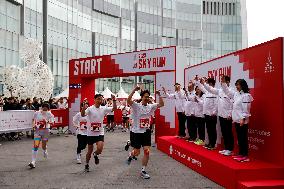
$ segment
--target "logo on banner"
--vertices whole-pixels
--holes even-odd
[[[142,54],[138,54],[138,60],[137,57],[137,55],[135,55],[135,60],[136,58],[137,60],[135,62],[133,66],[133,69],[146,69],[157,68],[161,68],[166,66],[166,57],[161,57],[163,56],[157,57],[147,57],[147,53],[140,53]]]
[[[232,69],[231,66],[225,66],[227,67],[217,68],[219,69],[209,70],[208,73],[208,78],[214,78],[216,82],[217,81],[221,82],[221,80],[223,76],[227,76],[231,77],[231,73]]]
[[[100,65],[102,61],[102,58],[92,58],[94,59],[83,60],[79,60],[75,61],[74,68],[74,73],[73,73],[76,77],[77,75],[92,74],[101,73],[101,69],[100,71],[101,66]]]
[[[272,62],[272,58],[270,52],[269,53],[269,57],[268,55],[267,61],[265,67],[265,72],[263,73],[269,73],[274,72],[274,66]]]

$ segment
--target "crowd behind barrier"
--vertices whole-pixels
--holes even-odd
[[[34,111],[40,110],[41,106],[44,101],[40,98],[35,97],[32,99],[29,98],[25,99],[21,99],[17,97],[0,97],[0,139],[5,140],[5,139],[10,140],[20,140],[24,133],[22,132],[26,131],[26,136],[29,137],[33,135],[32,126],[32,120]],[[50,106],[51,111],[55,116],[55,123],[53,127],[58,129],[58,135],[60,132],[60,128],[68,126],[68,98],[60,98],[58,99],[52,98],[47,102]],[[63,131],[61,128],[61,133]]]

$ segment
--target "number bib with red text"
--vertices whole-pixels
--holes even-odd
[[[101,123],[91,123],[91,131],[95,132],[99,132],[100,131]]]
[[[150,128],[150,119],[148,118],[144,119],[140,119],[140,128],[146,128],[146,129]]]

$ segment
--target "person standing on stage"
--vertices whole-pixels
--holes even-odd
[[[81,109],[81,111],[76,114],[73,118],[73,123],[76,128],[77,134],[78,145],[77,146],[77,154],[76,161],[77,159],[77,164],[81,164],[81,151],[85,149],[87,145],[87,124],[89,124],[89,121],[88,116],[83,114],[83,109],[84,111],[88,108],[89,104],[87,103],[83,103]]]
[[[185,129],[185,124],[186,118],[184,109],[184,105],[186,100],[186,97],[184,92],[181,88],[180,84],[178,83],[177,83],[173,86],[175,86],[175,93],[171,94],[167,93],[165,88],[164,87],[162,88],[164,92],[165,93],[167,98],[175,100],[176,110],[178,116],[179,124],[179,130],[178,137],[183,138],[186,136]]]
[[[140,90],[140,86],[136,86],[132,91],[128,97],[127,102],[132,108],[132,115],[133,123],[130,134],[130,143],[133,149],[129,154],[127,161],[129,165],[134,157],[139,155],[141,146],[143,147],[144,155],[142,159],[142,168],[140,174],[142,178],[146,179],[150,179],[150,175],[145,170],[149,160],[151,141],[150,119],[156,109],[165,106],[162,97],[160,96],[160,92],[157,91],[156,94],[159,95],[159,103],[149,104],[150,94],[149,90],[144,90],[140,93],[141,99],[140,103],[132,101],[132,97],[136,91]]]
[[[227,156],[233,155],[232,154],[234,147],[234,139],[232,129],[232,115],[233,103],[233,99],[227,96],[222,89],[217,89],[208,85],[205,81],[207,79],[202,79],[201,82],[206,90],[210,93],[214,94],[218,96],[218,113],[219,121],[223,138],[224,140],[224,150],[219,151],[219,154],[220,153]],[[235,91],[234,89],[230,87],[230,77],[228,76],[224,76],[225,82],[228,87],[228,90],[232,93],[236,92]]]
[[[226,83],[225,77],[223,77],[222,80],[222,88],[225,94],[234,99],[232,114],[232,118],[233,122],[235,125],[237,134],[239,149],[239,155],[232,157],[236,160],[240,162],[245,162],[250,161],[248,157],[248,132],[249,118],[251,115],[250,111],[251,107],[251,104],[254,98],[250,95],[249,90],[247,83],[244,79],[238,79],[235,84],[237,92],[230,91],[228,86]]]
[[[35,168],[37,155],[39,146],[40,146],[40,142],[42,141],[42,146],[44,159],[48,157],[47,149],[47,145],[49,133],[49,130],[52,124],[54,124],[54,118],[53,114],[49,111],[50,109],[49,104],[47,103],[43,103],[41,107],[42,107],[42,109],[34,113],[33,122],[33,127],[35,131],[34,136],[34,147],[32,150],[32,161],[30,162],[28,166],[31,168]]]
[[[197,136],[197,131],[195,119],[194,115],[194,111],[195,105],[194,107],[195,100],[194,102],[195,96],[194,84],[191,80],[188,85],[188,91],[185,90],[186,97],[186,101],[184,106],[186,118],[187,128],[189,136],[188,140],[189,142],[193,142],[196,140]]]
[[[195,87],[195,91],[194,106],[194,116],[196,127],[198,131],[198,138],[194,143],[197,145],[204,145],[205,137],[205,121],[203,111],[203,106],[204,100],[203,95],[204,93],[197,87]]]
[[[204,146],[206,148],[209,150],[211,150],[215,149],[215,147],[217,139],[217,135],[216,126],[217,122],[218,104],[218,99],[217,95],[213,94],[208,92],[200,82],[198,76],[196,76],[195,80],[198,87],[204,94],[203,113],[205,116],[205,120],[207,132],[208,133],[209,143]],[[215,86],[215,80],[212,78],[208,78],[207,81],[208,85],[214,88]]]
[[[101,155],[104,145],[104,131],[103,122],[105,115],[117,109],[116,103],[116,99],[114,95],[112,95],[113,107],[100,106],[103,102],[103,97],[100,93],[95,95],[94,105],[93,105],[89,107],[85,110],[83,109],[82,113],[83,115],[87,115],[90,121],[90,124],[88,124],[87,134],[88,150],[86,156],[86,160],[85,171],[89,173],[89,163],[94,147],[94,143],[96,143],[97,148],[95,152],[93,154],[95,160],[95,164],[99,164],[99,159],[98,157],[100,153]]]

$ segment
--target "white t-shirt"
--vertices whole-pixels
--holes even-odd
[[[97,108],[93,105],[89,107],[88,107],[85,112],[88,116],[90,121],[90,124],[88,124],[87,135],[90,136],[95,136],[104,135],[104,129],[103,124],[104,116],[111,112],[113,108],[104,106],[99,106],[101,107]]]
[[[132,107],[131,105],[132,111],[131,117],[133,120],[133,125],[131,131],[135,133],[145,133],[147,129],[151,128],[150,127],[150,122],[151,116],[155,113],[153,112],[157,109],[158,105],[157,103],[152,104],[148,104],[145,106],[140,103],[133,102]]]
[[[113,104],[109,104],[109,102],[106,106],[110,108],[113,108]],[[108,115],[114,115],[114,111],[110,111],[112,112],[108,113]]]
[[[121,108],[123,117],[129,117],[130,109],[130,107],[126,106],[122,106]]]
[[[79,129],[77,129],[77,134],[83,135],[87,135],[87,130],[88,126],[90,123],[87,115],[83,117],[81,114],[81,112],[78,112],[73,118],[73,122],[75,127]]]
[[[45,111],[39,110],[41,111],[36,111],[34,114],[33,118],[35,122],[35,128],[38,129],[49,129],[50,127],[50,123],[53,124],[54,122],[54,115],[49,111],[43,112]]]

